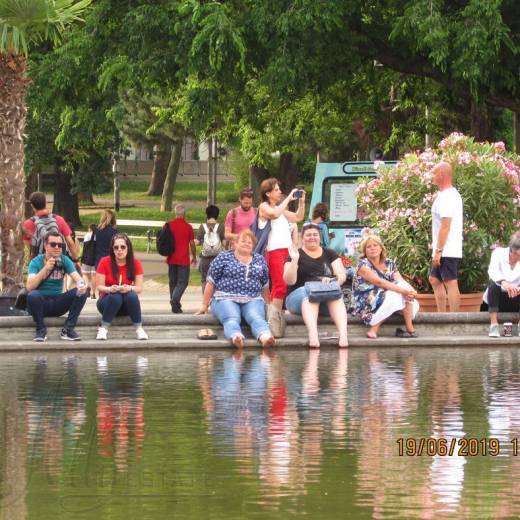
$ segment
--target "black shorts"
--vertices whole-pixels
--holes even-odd
[[[440,264],[432,267],[430,274],[430,276],[442,281],[447,281],[458,280],[458,269],[460,258],[450,257],[441,257]]]

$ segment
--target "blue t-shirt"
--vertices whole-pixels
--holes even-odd
[[[267,286],[269,279],[267,264],[262,256],[256,253],[253,254],[250,264],[246,265],[237,260],[233,251],[226,251],[221,253],[211,262],[208,273],[207,280],[214,284],[217,291],[232,295],[246,296],[250,298],[255,298],[260,296],[263,288]]]
[[[70,274],[76,272],[75,266],[68,256],[62,255],[60,256],[64,268],[55,268],[47,279],[41,282],[37,289],[43,296],[55,296],[61,294],[63,291],[63,282],[65,273]],[[41,271],[45,264],[45,258],[44,254],[41,254],[32,259],[28,267],[28,274],[36,274]]]

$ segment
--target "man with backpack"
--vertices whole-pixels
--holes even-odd
[[[240,192],[239,199],[240,205],[237,207],[230,210],[227,214],[225,221],[225,238],[230,242],[232,250],[234,248],[235,242],[240,232],[251,227],[255,220],[257,210],[253,206],[253,192],[252,188],[245,188]]]
[[[39,255],[44,253],[44,237],[49,233],[59,233],[63,238],[63,253],[67,249],[73,262],[78,264],[79,260],[79,251],[72,237],[72,231],[63,217],[52,213],[46,208],[46,197],[44,193],[40,192],[34,192],[29,196],[29,201],[33,209],[34,216],[25,220],[22,226],[24,231],[24,240],[26,245],[29,249],[31,259]]]
[[[219,214],[219,208],[214,205],[210,205],[205,209],[207,218],[206,223],[200,226],[195,241],[196,245],[202,245],[199,266],[199,270],[201,274],[201,281],[202,293],[204,293],[206,283],[206,279],[209,267],[214,258],[222,251],[225,238],[224,229],[217,221]]]
[[[171,308],[173,313],[182,313],[181,298],[188,285],[189,280],[190,264],[196,265],[196,249],[193,228],[185,219],[185,209],[184,205],[179,204],[175,206],[175,212],[176,218],[168,222],[175,246],[173,252],[167,256]]]

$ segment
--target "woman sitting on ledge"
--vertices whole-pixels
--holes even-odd
[[[519,312],[520,308],[520,236],[515,234],[510,238],[509,247],[496,248],[492,253],[488,270],[490,280],[486,291],[484,295],[484,301],[488,304],[488,308],[490,319],[489,337],[500,337],[498,321],[498,312]],[[520,335],[520,326],[518,334]]]
[[[396,329],[396,336],[407,338],[417,337],[415,329],[412,321],[419,309],[419,305],[415,298],[417,293],[401,276],[397,269],[394,261],[387,258],[387,251],[379,236],[370,235],[360,243],[361,258],[353,281],[352,294],[352,314],[360,316],[364,323],[370,326],[367,337],[372,339],[376,338],[383,321],[396,312],[402,311],[405,323],[406,330]]]
[[[102,257],[96,269],[96,287],[99,292],[100,297],[97,302],[97,307],[102,316],[102,321],[97,334],[96,340],[107,340],[108,329],[116,315],[123,316],[129,315],[134,326],[138,340],[147,340],[148,336],[142,326],[140,301],[138,295],[143,289],[143,268],[141,262],[134,258],[132,245],[127,235],[118,233],[112,237],[108,256]]]
[[[313,348],[320,348],[317,322],[319,314],[326,316],[330,315],[337,328],[339,337],[338,347],[348,347],[347,330],[347,314],[342,297],[321,303],[317,302],[310,302],[305,286],[306,282],[315,281],[330,282],[335,277],[339,285],[344,284],[346,276],[344,267],[335,250],[320,247],[321,234],[319,225],[309,222],[302,227],[302,249],[297,249],[293,244],[289,249],[289,255],[284,268],[284,282],[290,286],[286,302],[287,309],[293,314],[302,315],[308,332],[308,347]]]
[[[223,326],[225,336],[236,347],[241,349],[244,345],[244,337],[240,325],[242,318],[250,325],[253,336],[265,347],[273,346],[275,341],[265,317],[265,302],[269,298],[268,283],[269,277],[266,263],[262,255],[253,252],[256,239],[251,230],[247,229],[238,234],[235,250],[222,252],[214,259],[209,268],[202,304],[197,314],[206,314],[211,301],[211,311]]]

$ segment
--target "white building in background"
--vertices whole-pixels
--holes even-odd
[[[184,177],[188,180],[202,180],[200,177],[206,178],[208,173],[208,146],[206,142],[199,143],[191,138],[186,138],[183,145],[178,181]],[[131,175],[148,176],[152,173],[153,165],[154,151],[144,147],[129,147],[129,153],[125,159],[120,162],[121,173]],[[221,176],[221,180],[232,180],[226,153],[218,157],[218,167],[217,174]]]

